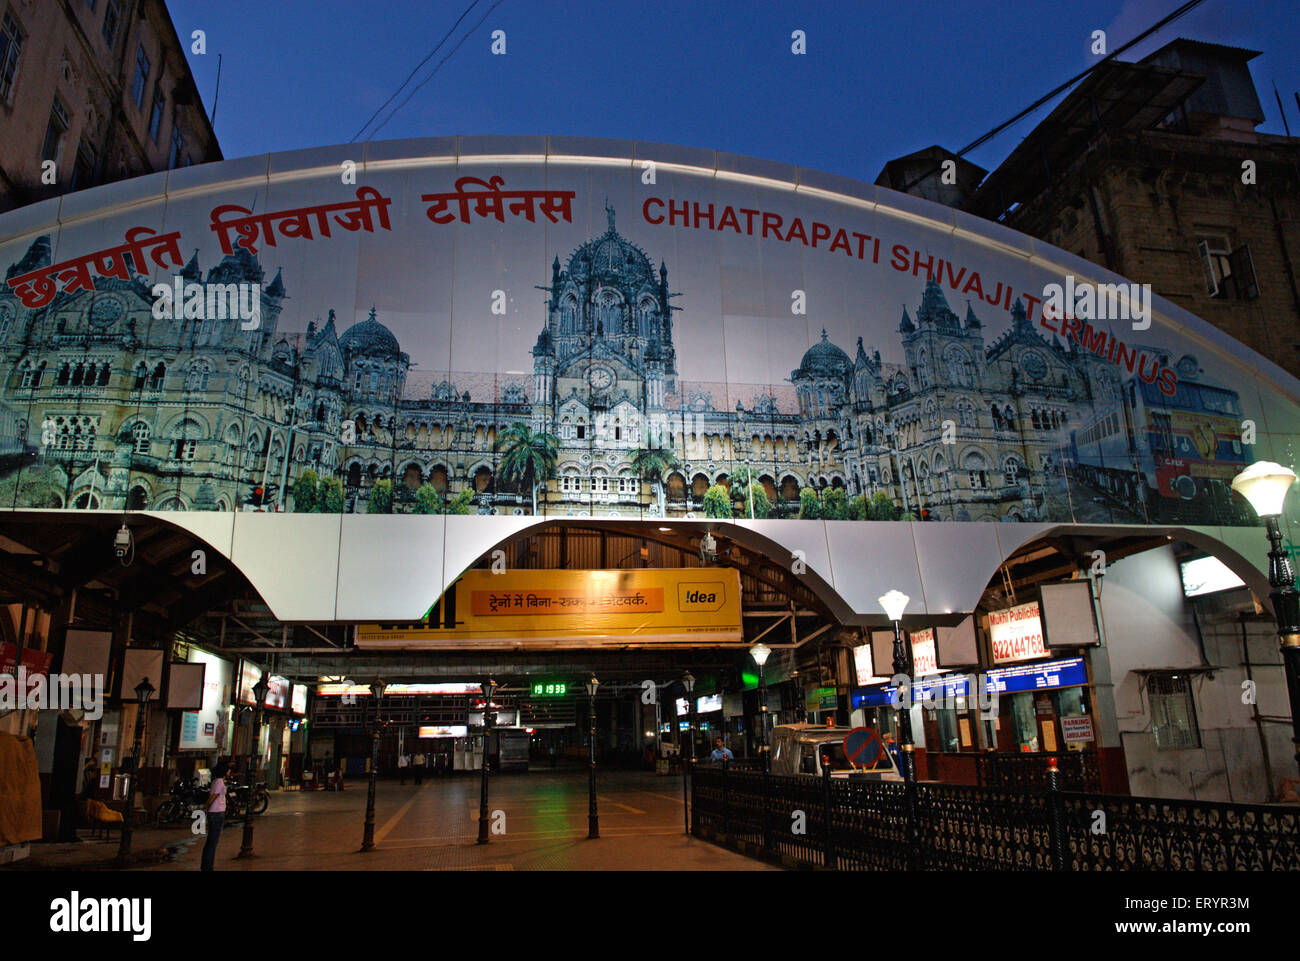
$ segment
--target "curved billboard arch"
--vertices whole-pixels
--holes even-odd
[[[254,507],[351,518],[335,530],[426,531],[446,521],[376,520],[374,514],[467,516],[493,527],[568,517],[774,525],[778,542],[834,562],[858,521],[952,521],[953,531],[916,536],[987,542],[985,523],[1193,526],[1234,544],[1256,520],[1227,489],[1232,475],[1257,458],[1291,462],[1300,423],[1300,385],[1280,369],[1186,312],[1091,263],[986,221],[879,187],[789,166],[688,148],[568,138],[495,137],[389,142],[263,156],[171,171],[73,194],[0,216],[0,345],[7,373],[0,405],[0,503],[9,508],[238,512]],[[460,570],[445,556],[435,593]],[[354,606],[338,602],[329,616],[350,617]],[[336,602],[346,592],[336,558]]]

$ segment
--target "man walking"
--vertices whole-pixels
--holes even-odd
[[[414,758],[414,783],[418,785],[422,784],[422,779],[426,763],[426,756],[422,751],[417,753]]]
[[[226,810],[227,794],[225,780],[229,765],[224,761],[219,761],[213,768],[209,796],[205,804],[205,815],[206,837],[201,860],[201,871],[213,871],[215,856],[219,839],[223,829]]]
[[[397,766],[401,785],[405,785],[405,780],[410,762],[410,756],[405,753],[399,753],[397,760]]]

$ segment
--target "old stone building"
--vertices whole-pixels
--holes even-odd
[[[78,0],[71,2],[6,0],[0,3],[0,176],[0,212],[66,192],[177,167],[223,158],[185,56],[193,40],[179,38],[163,0]]]
[[[964,209],[1042,239],[1139,282],[1255,349],[1291,373],[1300,376],[1300,287],[1300,139],[1256,132],[1265,117],[1248,67],[1256,52],[1180,38],[1137,63],[1104,62],[1070,93],[982,183]]]

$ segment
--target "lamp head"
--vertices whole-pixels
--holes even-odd
[[[586,689],[589,696],[594,698],[599,684],[598,680],[593,674],[586,683]]]
[[[150,682],[148,678],[144,677],[138,685],[134,689],[137,696],[137,701],[141,703],[147,702],[153,695],[156,689]]]
[[[370,690],[372,694],[377,700],[383,697],[388,685],[381,677],[377,677],[370,683]]]
[[[1261,519],[1282,514],[1286,493],[1296,480],[1296,473],[1284,466],[1273,462],[1262,461],[1253,463],[1234,478],[1230,486],[1249,502]]]
[[[761,643],[756,643],[749,651],[751,656],[761,669],[771,653],[771,649]]]
[[[695,679],[691,673],[688,671],[682,676],[682,682],[685,689],[688,694],[693,691]]]
[[[266,697],[269,690],[269,680],[265,672],[254,686],[253,691],[256,704],[261,705],[265,704]]]
[[[878,599],[890,620],[896,622],[900,620],[910,599],[907,595],[896,589],[892,589]]]

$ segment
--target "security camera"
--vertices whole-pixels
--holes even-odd
[[[121,527],[116,533],[114,540],[114,548],[115,556],[120,560],[124,560],[128,555],[131,549],[132,543],[132,535],[130,530],[124,522]]]
[[[716,540],[711,533],[706,532],[701,539],[699,551],[702,562],[707,563],[716,563],[717,559],[717,545]]]

